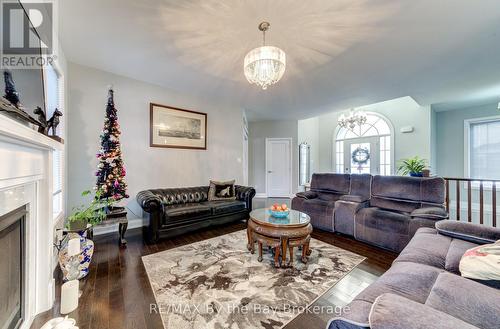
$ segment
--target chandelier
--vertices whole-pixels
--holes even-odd
[[[278,82],[284,74],[286,65],[286,56],[283,50],[277,47],[265,45],[265,32],[270,28],[270,23],[266,22],[261,22],[258,27],[263,34],[263,46],[254,49],[247,53],[244,59],[244,73],[248,81],[253,84],[260,85],[264,91],[268,86]]]
[[[366,123],[367,119],[367,117],[365,113],[361,111],[354,111],[354,109],[351,109],[348,115],[343,114],[339,117],[338,122],[338,124],[340,127],[352,130],[356,127],[356,125],[360,126]]]

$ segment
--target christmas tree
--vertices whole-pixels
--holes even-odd
[[[99,161],[98,168],[96,173],[97,181],[95,189],[100,191],[100,198],[112,201],[118,201],[130,197],[126,194],[127,186],[125,179],[126,171],[123,163],[119,138],[121,133],[117,118],[117,109],[115,108],[113,96],[114,92],[111,87],[108,92],[108,97],[103,131],[100,136],[101,144],[101,149],[96,155]]]

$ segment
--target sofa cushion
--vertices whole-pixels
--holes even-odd
[[[479,329],[479,328],[443,312],[434,309],[426,305],[418,303],[398,295],[386,293],[379,296],[373,305],[370,313],[369,320],[371,329],[420,329],[424,328],[429,329]]]
[[[209,205],[193,203],[187,204],[182,204],[164,207],[166,208],[164,210],[168,221],[169,219],[174,221],[187,219],[194,218],[211,215],[212,213],[212,209]]]
[[[410,227],[409,223],[411,219],[408,215],[401,213],[381,209],[374,207],[367,207],[359,210],[355,218],[355,238],[393,251],[399,252],[404,248],[410,239]]]
[[[348,304],[348,308],[344,308],[346,312],[341,314],[345,322],[353,322],[361,324],[368,323],[370,310],[377,297],[385,293],[392,293],[423,304],[426,300],[434,284],[440,273],[445,271],[431,266],[420,264],[404,262],[396,263],[375,282],[369,286],[354,298],[352,302]]]
[[[332,202],[334,202],[340,199],[343,195],[344,194],[332,193],[324,192],[321,192],[317,193],[317,199],[319,199],[323,201]]]
[[[418,208],[430,206],[436,206],[440,207],[444,202],[444,180],[441,178],[422,178],[398,176],[374,176],[372,184],[372,198],[371,205],[376,207],[403,212],[411,212]]]
[[[451,238],[439,235],[435,229],[429,228],[420,228],[413,238],[403,250],[394,262],[412,262],[436,267],[440,269],[444,269],[447,255],[451,242]]]
[[[312,175],[311,184],[311,190],[317,191],[334,192],[345,194],[349,194],[350,184],[350,174],[343,174],[321,173],[316,173]]]
[[[409,214],[416,209],[420,208],[420,203],[415,201],[406,200],[402,200],[372,196],[370,200],[370,206],[377,207],[383,209],[401,212],[405,212]]]
[[[414,217],[428,218],[433,219],[440,220],[448,218],[448,213],[444,208],[438,207],[423,207],[425,208],[421,208],[414,210],[411,214],[411,216]]]
[[[245,202],[235,200],[237,201],[211,201],[203,203],[203,204],[208,206],[212,208],[212,213],[215,215],[219,215],[221,214],[235,212],[243,210],[247,207],[246,206]]]
[[[459,267],[460,261],[462,257],[467,250],[477,246],[477,245],[470,242],[465,241],[457,239],[452,239],[450,246],[448,250],[445,262],[445,269],[450,272],[460,275]]]
[[[475,245],[465,241],[454,239],[438,234],[437,229],[427,228],[420,228],[412,239],[396,259],[394,262],[411,262],[433,266],[437,268],[446,270],[454,273],[459,274],[458,266],[461,258],[465,251]]]
[[[500,323],[500,291],[465,278],[452,274],[444,272],[439,275],[425,303],[427,305],[478,327],[485,329],[497,329]]]
[[[331,202],[319,199],[315,199],[307,200],[302,199],[302,211],[309,215],[311,218],[311,223],[314,227],[326,230],[333,231],[334,229],[333,221],[334,213],[335,202]]]

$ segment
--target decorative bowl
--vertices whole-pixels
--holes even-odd
[[[269,212],[272,217],[279,218],[285,218],[289,215],[290,211],[291,210],[281,211],[276,211],[269,209]]]

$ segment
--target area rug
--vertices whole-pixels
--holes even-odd
[[[165,329],[252,329],[256,328],[273,329],[281,328],[299,314],[343,277],[364,260],[364,257],[314,239],[310,243],[312,252],[306,265],[300,261],[300,252],[295,251],[294,268],[274,268],[272,255],[269,250],[265,250],[263,262],[257,262],[258,254],[251,254],[247,249],[246,230],[229,234],[146,256],[142,259],[155,295],[156,304],[150,306],[150,312],[160,313]],[[332,311],[329,309],[316,311]]]

